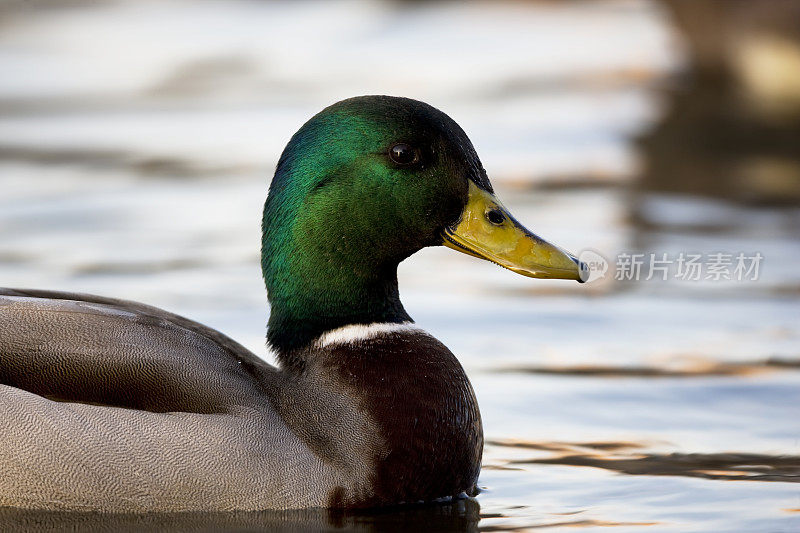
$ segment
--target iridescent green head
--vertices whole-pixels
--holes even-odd
[[[450,117],[428,105],[411,99],[384,96],[363,96],[336,103],[310,119],[291,139],[280,158],[269,192],[263,215],[262,266],[271,305],[268,341],[281,355],[303,347],[326,331],[349,324],[411,321],[399,300],[396,273],[398,263],[423,247],[444,244],[536,277],[578,277],[576,264],[567,257],[554,257],[554,246],[546,250],[549,257],[535,265],[505,264],[519,259],[503,257],[514,250],[492,250],[493,244],[480,232],[519,231],[535,245],[550,246],[520,227],[492,195],[492,188],[468,136]],[[472,214],[479,199],[479,219],[486,222],[487,228],[478,227]],[[544,269],[566,272],[562,275],[545,275]]]

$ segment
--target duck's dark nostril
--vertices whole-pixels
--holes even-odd
[[[501,211],[497,209],[492,209],[487,211],[485,216],[491,224],[499,225],[503,223],[505,219],[505,217]]]

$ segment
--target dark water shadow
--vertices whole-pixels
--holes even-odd
[[[480,519],[480,506],[475,499],[469,498],[441,504],[413,505],[358,512],[343,512],[324,509],[310,509],[279,511],[239,512],[211,512],[116,514],[89,512],[40,511],[6,508],[0,508],[0,531],[122,532],[145,531],[174,532],[182,531],[227,532],[264,531],[283,533],[311,531],[355,531],[362,532],[379,531],[394,532],[415,531],[468,532],[478,531],[478,523]]]
[[[787,370],[800,370],[800,360],[791,358],[768,358],[768,359],[745,362],[716,362],[708,360],[695,360],[690,364],[682,367],[670,368],[651,366],[614,366],[598,365],[552,366],[518,366],[493,369],[495,373],[519,373],[573,376],[657,378],[684,377],[743,376],[770,371]]]
[[[548,459],[538,459],[511,461],[515,464],[529,463],[569,465],[601,468],[631,475],[679,476],[723,480],[737,480],[791,482],[800,482],[800,456],[777,456],[748,453],[730,453],[694,454],[673,453],[671,454],[646,454],[639,457],[622,459],[575,455]]]
[[[217,165],[208,165],[177,156],[156,156],[120,150],[93,148],[61,148],[0,145],[0,162],[12,162],[43,166],[62,166],[69,165],[101,171],[126,171],[140,179],[153,178],[159,179],[172,178],[196,179],[203,178],[217,178],[223,174],[228,179],[236,175],[246,175],[254,169],[247,165],[239,164]]]
[[[782,482],[800,482],[800,456],[732,452],[710,453],[654,453],[643,451],[644,444],[622,442],[574,443],[489,440],[486,444],[501,447],[520,448],[552,453],[553,457],[515,459],[483,467],[490,469],[512,469],[516,466],[540,464],[562,465],[600,468],[630,475],[677,476],[721,480],[736,480]]]

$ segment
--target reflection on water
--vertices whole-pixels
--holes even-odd
[[[614,377],[691,377],[714,376],[745,376],[777,369],[800,368],[800,360],[794,359],[771,358],[762,361],[729,363],[706,360],[690,360],[687,364],[679,358],[675,358],[668,366],[620,366],[580,365],[568,367],[558,366],[521,366],[495,369],[496,372],[501,372],[583,376]]]
[[[168,156],[149,156],[116,150],[82,149],[61,149],[49,147],[19,146],[0,146],[0,161],[39,166],[52,166],[69,165],[95,172],[121,171],[130,172],[143,179],[152,176],[162,179],[166,176],[173,178],[190,178],[194,179],[239,173],[251,169],[240,165],[202,165],[191,160]]]
[[[581,443],[509,441],[491,440],[486,443],[490,446],[509,447],[551,452],[552,457],[519,459],[513,459],[504,464],[484,465],[490,469],[506,469],[525,464],[545,464],[595,467],[632,475],[697,477],[708,479],[790,482],[800,482],[800,456],[776,455],[745,453],[647,453],[646,444],[611,442],[601,442]]]
[[[713,479],[794,482],[800,481],[800,456],[772,456],[761,454],[731,453],[720,453],[716,454],[677,454],[661,455],[655,454],[629,459],[609,459],[581,456],[570,456],[553,459],[531,459],[528,463],[557,464],[597,467],[634,475],[675,475]]]
[[[590,247],[611,260],[619,253],[761,252],[765,262],[758,282],[658,280],[625,282],[609,277],[587,285],[525,278],[443,249],[426,249],[401,265],[399,276],[404,305],[419,324],[447,344],[465,365],[479,399],[488,440],[478,499],[365,514],[332,514],[324,511],[128,516],[0,511],[0,523],[47,530],[405,530],[512,531],[567,528],[684,531],[788,530],[798,523],[797,491],[800,421],[799,210],[786,202],[766,202],[790,189],[783,180],[753,202],[736,202],[755,190],[717,154],[705,167],[700,143],[690,143],[691,158],[679,161],[667,148],[691,123],[684,115],[665,119],[656,139],[641,143],[650,162],[664,165],[636,181],[644,157],[630,141],[662,118],[662,83],[682,65],[675,32],[661,5],[652,2],[406,3],[312,2],[71,2],[58,10],[16,1],[0,6],[8,22],[0,27],[0,67],[16,75],[0,78],[0,285],[95,293],[147,302],[216,327],[265,358],[264,329],[268,312],[259,270],[260,214],[273,164],[290,135],[309,116],[336,99],[366,93],[400,94],[427,100],[451,114],[468,131],[502,199],[524,224],[574,253]],[[689,94],[676,103],[707,118]],[[403,62],[387,62],[399,49],[407,55]]]
[[[18,530],[92,532],[121,532],[149,530],[168,532],[189,531],[267,531],[281,533],[312,531],[399,532],[415,531],[436,532],[518,531],[560,528],[628,527],[651,526],[658,522],[622,522],[580,518],[580,512],[561,513],[565,517],[546,522],[517,525],[478,525],[480,520],[502,519],[507,517],[501,513],[480,513],[480,506],[473,498],[446,504],[416,506],[355,513],[345,513],[314,509],[310,510],[222,513],[194,513],[107,515],[91,513],[38,512],[0,508],[0,526],[5,530]]]
[[[0,530],[6,531],[17,530],[95,532],[157,531],[161,532],[194,531],[267,531],[281,533],[312,531],[337,531],[344,530],[362,532],[381,531],[394,532],[417,531],[477,531],[477,525],[480,519],[480,507],[477,501],[468,498],[447,504],[407,507],[356,513],[348,513],[316,509],[276,511],[220,513],[185,513],[113,514],[57,512],[42,512],[0,508]]]

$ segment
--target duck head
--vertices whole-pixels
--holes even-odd
[[[349,324],[411,321],[399,300],[396,271],[400,262],[423,247],[442,245],[500,265],[528,277],[581,280],[582,265],[573,256],[530,232],[515,219],[494,195],[493,188],[467,135],[450,117],[425,103],[400,97],[364,96],[337,102],[312,118],[291,138],[280,159],[270,188],[263,215],[262,266],[271,305],[268,340],[280,357],[306,346],[326,331]]]

